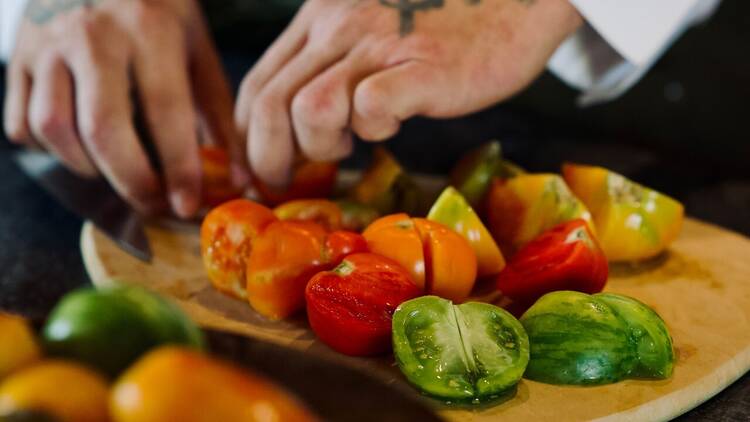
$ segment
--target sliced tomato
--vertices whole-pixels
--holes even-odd
[[[522,306],[528,306],[547,293],[560,290],[572,290],[591,294],[601,292],[608,279],[608,267],[607,260],[596,239],[592,234],[586,221],[577,219],[559,225],[544,233],[520,250],[510,261],[505,269],[499,274],[497,285],[503,294]]]
[[[342,222],[342,211],[337,203],[323,199],[300,199],[286,202],[276,207],[274,210],[275,215],[282,220],[312,221],[320,224],[329,231],[341,230],[343,225]]]
[[[220,291],[244,300],[246,296],[245,282],[247,261],[253,247],[253,243],[267,225],[277,219],[271,210],[260,204],[244,199],[237,199],[223,204],[209,212],[201,225],[201,252],[205,269],[212,284]]]
[[[365,230],[363,234],[371,251],[390,258],[397,262],[410,273],[413,280],[420,288],[425,289],[425,260],[421,237],[417,231],[411,218],[405,212],[386,216],[376,220]]]
[[[345,354],[357,356],[374,355],[387,352],[391,345],[391,322],[394,311],[403,302],[420,295],[421,291],[413,282],[409,273],[393,260],[371,253],[361,253],[348,256],[335,270],[317,274],[306,287],[307,314],[311,327],[321,340],[337,351]]]

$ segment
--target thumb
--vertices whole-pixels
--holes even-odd
[[[207,134],[206,138],[213,144],[227,149],[232,162],[231,167],[232,183],[238,187],[245,187],[249,181],[249,175],[244,143],[234,124],[233,115],[234,102],[228,81],[217,52],[206,27],[205,22],[201,22],[195,35],[193,52],[190,63],[192,79],[192,86],[201,119],[202,128]]]
[[[439,99],[441,86],[438,80],[438,75],[432,66],[420,61],[408,61],[374,74],[361,81],[357,86],[354,93],[351,122],[353,131],[362,139],[370,141],[380,141],[390,138],[398,132],[401,122],[417,115],[431,115],[433,108]]]

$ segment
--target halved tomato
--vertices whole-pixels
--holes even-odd
[[[389,350],[391,345],[391,321],[394,310],[403,302],[418,296],[421,292],[412,281],[409,273],[393,260],[371,253],[361,253],[351,255],[332,271],[318,273],[306,287],[307,312],[310,325],[320,339],[334,349],[345,354],[359,356],[380,354]]]
[[[592,232],[594,226],[591,215],[585,205],[573,194],[559,175],[551,174],[528,174],[502,180],[498,179],[493,182],[486,204],[490,230],[505,256],[511,256],[519,249],[545,231],[563,222],[579,218],[588,222]]]
[[[607,260],[596,239],[590,231],[586,222],[580,218],[559,225],[544,233],[521,249],[509,262],[507,267],[499,274],[497,284],[502,293],[512,299],[517,305],[528,306],[547,293],[559,290],[573,290],[591,294],[601,292],[607,282],[608,272]]]
[[[405,214],[394,214],[377,220],[368,227],[363,234],[371,251],[392,259],[409,271],[416,284],[427,294],[433,294],[459,302],[467,298],[473,287],[477,273],[477,259],[469,242],[445,225],[422,218],[411,218]]]
[[[212,284],[220,291],[241,299],[246,299],[246,272],[247,262],[255,240],[267,225],[277,219],[271,210],[255,202],[243,199],[238,199],[223,204],[209,212],[201,225],[201,252],[205,269]]]
[[[314,162],[300,159],[295,167],[291,183],[285,190],[279,191],[270,187],[258,180],[254,180],[254,184],[264,203],[274,206],[286,202],[298,199],[321,198],[327,198],[332,194],[336,181],[338,170],[338,163],[322,162]]]
[[[573,191],[590,208],[596,226],[598,239],[609,261],[636,261],[646,259],[659,254],[675,240],[681,229],[684,217],[684,208],[681,203],[668,196],[636,183],[618,174],[601,167],[571,164],[564,164],[563,175]]]
[[[312,221],[321,225],[329,231],[341,230],[343,225],[342,220],[342,211],[337,203],[324,199],[303,199],[286,202],[278,206],[274,210],[275,215],[281,220]]]

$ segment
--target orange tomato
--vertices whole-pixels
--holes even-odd
[[[232,199],[240,197],[243,191],[233,186],[230,175],[230,161],[228,153],[225,149],[217,147],[201,146],[200,151],[203,172],[202,175],[202,204],[209,207],[214,207]]]
[[[631,181],[622,176],[601,167],[571,164],[564,164],[563,175],[573,191],[591,210],[596,227],[598,239],[609,261],[635,261],[647,259],[659,254],[675,240],[681,229],[684,217],[684,208],[682,204],[668,196]]]
[[[19,369],[36,361],[41,356],[41,352],[35,338],[35,335],[27,321],[20,317],[0,312],[0,379]]]
[[[39,362],[8,377],[0,386],[0,420],[4,420],[4,416],[25,411],[38,411],[50,416],[61,422],[105,422],[109,420],[107,409],[108,388],[106,380],[99,374],[77,363],[60,360],[49,360]]]
[[[573,194],[560,176],[553,174],[527,174],[508,179],[496,179],[490,189],[486,203],[489,228],[505,256],[509,256],[545,231],[561,223],[579,218],[585,220],[593,233],[594,227],[591,215],[585,205]]]
[[[209,212],[201,225],[201,250],[204,266],[211,282],[218,290],[235,297],[242,299],[246,299],[246,276],[247,262],[255,240],[266,226],[277,219],[271,210],[260,204],[245,199],[238,199],[223,204]]]
[[[283,203],[274,209],[274,214],[281,220],[312,221],[318,223],[328,230],[333,231],[342,229],[342,211],[338,204],[331,201],[323,199],[302,199]]]
[[[114,422],[211,422],[222,421],[243,422],[288,421],[312,421],[317,420],[301,403],[280,387],[243,369],[210,358],[197,352],[167,346],[149,353],[128,370],[113,387],[110,397],[110,411]]]
[[[255,243],[247,265],[247,297],[250,304],[254,309],[263,315],[273,319],[285,318],[304,308],[304,290],[310,278],[317,273],[334,267],[349,253],[363,251],[367,243],[356,233],[334,232],[330,236],[322,226],[314,222],[296,221],[276,221],[268,226]]]
[[[338,171],[338,163],[302,161],[295,168],[291,183],[287,189],[283,191],[278,191],[266,185],[259,180],[255,180],[254,184],[258,191],[263,201],[271,205],[276,205],[296,199],[317,198],[325,198],[331,196],[335,184]]]
[[[439,223],[420,218],[411,218],[405,214],[395,214],[378,219],[368,227],[363,234],[371,251],[394,260],[408,271],[417,285],[426,294],[433,294],[459,302],[467,298],[473,287],[477,274],[477,257],[468,241],[449,228]]]
[[[362,235],[367,241],[369,249],[373,252],[393,259],[409,272],[416,285],[424,291],[426,287],[425,276],[425,260],[422,240],[411,218],[406,213],[398,213],[379,218],[366,228]]]

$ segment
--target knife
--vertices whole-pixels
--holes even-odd
[[[58,160],[46,153],[24,150],[15,153],[14,159],[21,169],[67,209],[80,217],[91,221],[110,238],[118,244],[131,255],[150,264],[152,257],[152,253],[145,233],[142,219],[125,201],[120,198],[104,179],[84,179],[67,170]]]

